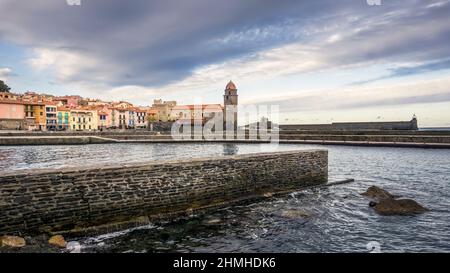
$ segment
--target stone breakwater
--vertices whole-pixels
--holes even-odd
[[[108,166],[97,168],[53,170],[40,170],[0,174],[0,234],[23,232],[30,233],[40,233],[45,232],[56,233],[71,230],[82,230],[98,226],[129,221],[142,218],[153,219],[177,214],[189,214],[195,211],[213,207],[225,206],[238,201],[249,200],[256,197],[269,196],[273,193],[291,191],[302,187],[326,183],[328,176],[328,154],[326,150],[304,150],[300,151],[252,154],[188,160],[160,162],[137,165]]]
[[[112,143],[117,142],[113,139],[105,138],[98,136],[54,136],[30,137],[26,136],[20,137],[0,137],[0,146],[13,145],[11,146],[24,145],[80,145],[89,144]]]

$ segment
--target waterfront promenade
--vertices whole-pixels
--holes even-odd
[[[0,145],[64,145],[87,144],[112,143],[171,143],[175,142],[180,143],[215,142],[221,143],[225,142],[242,143],[267,143],[272,141],[270,140],[258,138],[250,138],[247,131],[244,137],[236,137],[233,139],[205,139],[201,136],[197,135],[184,135],[182,139],[179,138],[175,139],[168,133],[158,133],[142,130],[133,130],[129,131],[80,132],[16,132],[12,131],[4,132],[0,132]],[[331,145],[362,146],[387,147],[430,148],[441,148],[446,149],[450,148],[450,132],[446,131],[280,131],[277,141],[281,144],[308,144]]]

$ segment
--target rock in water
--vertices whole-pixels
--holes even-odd
[[[366,192],[362,193],[361,195],[374,199],[380,200],[385,199],[390,199],[395,197],[387,191],[376,186],[372,186],[368,188]]]
[[[81,248],[82,248],[80,243],[76,241],[70,241],[72,242],[68,242],[66,247],[70,252],[71,253],[81,253]]]
[[[217,218],[212,218],[214,219],[210,219],[205,223],[208,225],[220,225],[222,222],[222,220]]]
[[[306,218],[306,219],[311,217],[311,215],[307,212],[300,210],[285,210],[287,211],[283,211],[281,215],[283,217],[292,219],[301,218]]]
[[[268,193],[264,193],[263,196],[264,197],[268,198],[273,197],[273,193],[271,192],[266,192]]]
[[[54,235],[56,236],[52,236],[48,241],[49,244],[62,248],[65,248],[67,243],[62,235]]]
[[[16,236],[1,236],[0,239],[0,247],[6,246],[9,247],[15,247],[13,248],[24,247],[26,244],[24,238]]]
[[[428,209],[422,206],[415,201],[410,199],[397,199],[399,200],[391,199],[382,199],[373,207],[376,212],[381,215],[404,215],[419,214],[428,211]]]

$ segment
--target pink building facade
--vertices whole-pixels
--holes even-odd
[[[12,100],[0,100],[0,129],[24,129],[26,125],[25,122],[25,105],[20,102]]]
[[[98,124],[99,128],[98,129],[102,130],[111,128],[112,120],[112,110],[106,107],[98,111]]]
[[[0,100],[0,119],[25,119],[25,109],[24,104],[21,103],[16,101],[12,101]]]
[[[110,128],[126,129],[128,126],[130,118],[129,111],[128,109],[123,108],[110,108],[111,112],[110,125],[111,123]]]

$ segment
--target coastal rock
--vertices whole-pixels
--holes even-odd
[[[307,219],[311,217],[310,213],[307,212],[302,210],[295,210],[291,209],[293,210],[286,210],[282,212],[281,216],[286,218],[293,219],[301,218],[305,218]]]
[[[404,215],[419,214],[428,211],[428,209],[419,204],[415,201],[410,199],[399,199],[397,200],[392,198],[390,199],[382,199],[373,207],[376,212],[381,215]]]
[[[67,244],[63,236],[61,235],[54,235],[56,236],[52,236],[48,241],[49,244],[62,248],[66,248],[66,244]]]
[[[71,253],[81,253],[81,248],[82,248],[80,243],[76,241],[71,241],[67,243],[66,248]]]
[[[24,238],[16,236],[1,236],[0,239],[0,247],[10,247],[17,248],[24,247],[26,244]]]
[[[222,220],[217,218],[212,218],[214,219],[210,219],[206,221],[206,224],[209,225],[218,225],[222,224],[223,221]]]
[[[271,192],[266,192],[268,193],[264,193],[263,196],[264,197],[268,198],[273,197],[273,193]]]
[[[374,199],[380,200],[385,199],[391,199],[395,197],[387,191],[376,186],[371,186],[363,193],[361,195]]]

